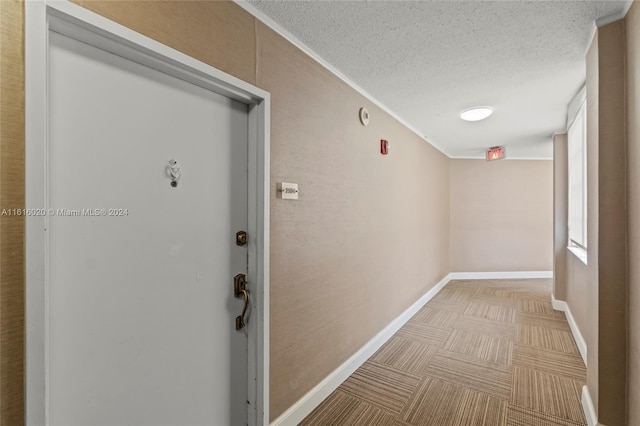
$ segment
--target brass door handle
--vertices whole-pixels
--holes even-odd
[[[239,298],[244,297],[244,306],[241,315],[235,318],[236,330],[242,330],[245,326],[245,315],[248,308],[249,302],[249,294],[246,288],[246,278],[244,274],[237,274],[234,278],[234,297]]]
[[[249,301],[249,295],[248,291],[244,290],[240,290],[244,298],[244,306],[241,315],[239,315],[236,319],[236,330],[240,330],[245,327],[245,315],[248,307]]]

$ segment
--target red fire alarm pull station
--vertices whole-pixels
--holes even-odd
[[[491,161],[505,158],[506,151],[504,146],[495,146],[497,147],[492,147],[488,149],[486,155],[486,159],[487,161]]]
[[[382,139],[380,142],[380,151],[382,155],[386,155],[388,154],[389,146],[389,142],[386,140]]]

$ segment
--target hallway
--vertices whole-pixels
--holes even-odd
[[[452,281],[430,301],[377,352],[305,419],[304,425],[500,425],[519,426],[586,425],[581,405],[581,389],[586,379],[586,370],[564,314],[553,310],[550,300],[552,281],[548,279],[526,280],[464,280]]]
[[[73,424],[151,424],[161,408],[175,414],[175,425],[231,424],[227,421],[189,421],[194,412],[190,375],[200,378],[215,365],[227,374],[228,385],[210,377],[243,418],[235,423],[260,426],[335,425],[449,426],[640,425],[640,0],[480,2],[476,1],[46,0],[0,0],[0,426],[56,424],[56,412],[79,412],[83,403],[89,416]],[[136,91],[160,94],[154,75],[179,79],[167,93],[210,91],[240,105],[239,112],[248,113],[249,152],[231,169],[243,178],[210,177],[221,170],[210,163],[247,138],[222,138],[206,110],[163,99],[153,104],[161,113],[132,105],[152,98]],[[113,82],[118,92],[69,63],[61,75],[69,89],[63,101],[55,84],[56,59],[78,59],[54,54],[61,36],[73,39],[73,44],[104,51],[87,70],[113,71],[135,56]],[[189,195],[230,219],[225,232],[193,231],[195,208],[183,196]],[[60,392],[68,403],[55,404],[55,383],[81,383],[118,398],[74,398],[74,393]],[[74,233],[57,228],[59,211],[127,211],[126,216],[64,218]],[[238,262],[224,262],[226,273],[210,279],[200,270],[223,258],[202,248],[214,244]],[[183,312],[231,337],[198,339]],[[101,254],[86,245],[92,235],[107,232],[113,251]],[[172,356],[202,356],[183,344],[207,344],[213,355],[196,364]],[[227,350],[233,337],[252,342],[240,359]],[[97,125],[54,106],[57,98],[101,124]],[[188,120],[197,119],[214,137],[200,142]],[[209,300],[218,303],[226,317],[205,322],[215,311],[198,307]],[[140,384],[119,392],[115,372]],[[226,187],[224,196],[196,189],[212,182]],[[200,398],[198,409],[207,416],[212,411],[211,397]],[[236,223],[231,200],[251,222]],[[75,354],[101,367],[79,369]],[[134,65],[149,69],[133,80],[128,70]],[[107,415],[127,412],[132,416],[114,423]],[[79,326],[98,343],[76,337]],[[146,200],[154,199],[161,208],[150,214]],[[56,283],[74,286],[64,294]],[[162,395],[143,409],[151,394]],[[183,127],[167,124],[180,116]],[[203,299],[196,290],[217,294]],[[217,404],[225,416],[229,404]],[[149,326],[155,333],[129,326]]]

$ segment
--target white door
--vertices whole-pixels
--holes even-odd
[[[210,91],[59,34],[50,33],[49,98],[48,195],[50,208],[57,210],[49,214],[47,275],[48,411],[51,425],[245,425],[247,421],[247,329],[235,331],[235,317],[241,313],[244,301],[233,297],[233,276],[247,271],[247,249],[236,245],[235,233],[247,227],[247,106]],[[178,161],[182,172],[175,188],[165,168],[172,158]]]

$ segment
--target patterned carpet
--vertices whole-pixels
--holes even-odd
[[[586,379],[586,370],[563,313],[554,311],[550,302],[551,280],[467,280],[451,281],[365,363],[304,420],[302,425],[390,425],[394,426],[425,425],[549,426],[554,425],[576,426],[586,424],[581,405],[581,389]]]

